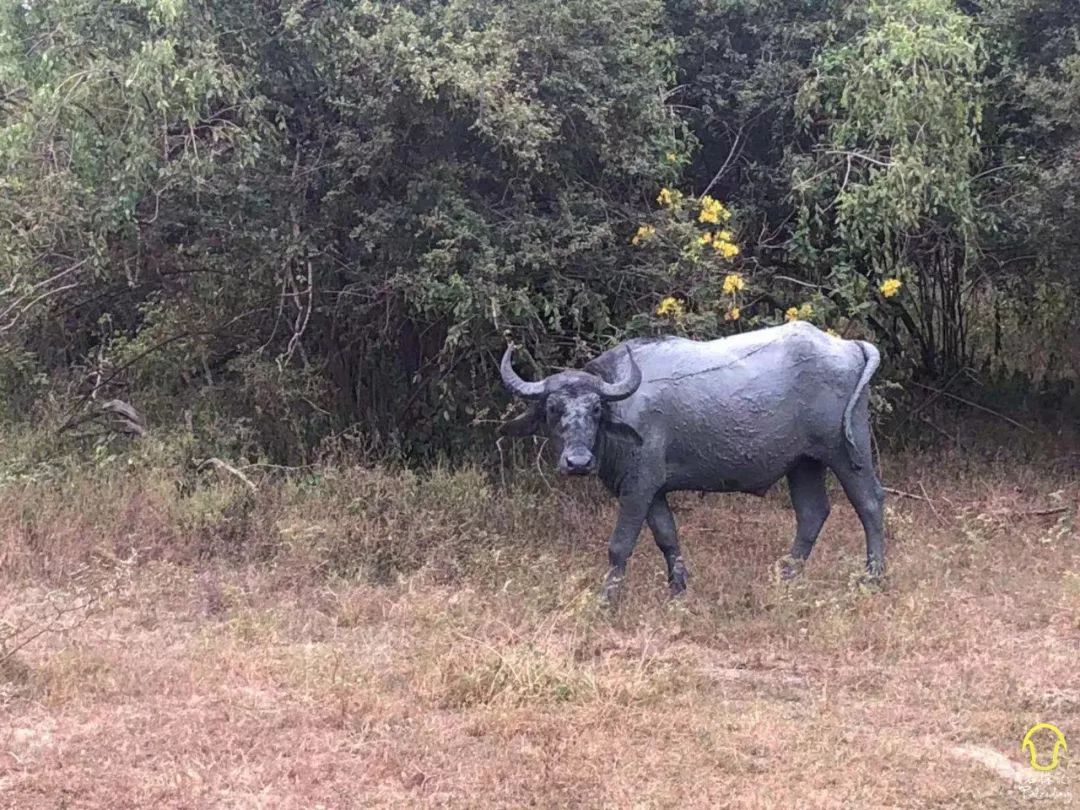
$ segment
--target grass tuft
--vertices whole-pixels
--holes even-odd
[[[33,638],[0,663],[0,784],[5,803],[22,808],[174,806],[490,806],[1015,807],[1036,798],[1060,807],[1080,804],[1080,770],[1069,760],[1040,782],[1026,780],[1019,740],[1035,722],[1055,722],[1075,749],[1080,733],[1076,638],[1080,630],[1080,545],[1075,531],[1080,479],[1035,465],[989,462],[977,469],[949,458],[896,458],[886,466],[886,484],[919,498],[890,497],[888,505],[888,576],[879,591],[859,588],[865,546],[857,517],[837,489],[824,534],[797,579],[776,581],[773,563],[788,551],[794,526],[785,495],[672,497],[692,580],[684,598],[668,600],[663,560],[646,533],[632,559],[623,603],[612,613],[597,600],[614,511],[590,483],[519,481],[503,489],[475,469],[419,475],[401,471],[326,466],[279,474],[245,467],[256,491],[231,475],[193,473],[152,456],[0,484],[0,618],[10,644]]]

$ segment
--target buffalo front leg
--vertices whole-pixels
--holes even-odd
[[[657,545],[664,556],[667,567],[669,588],[672,596],[676,596],[685,591],[688,572],[680,550],[674,517],[667,502],[665,495],[661,494],[655,497],[649,509],[646,519]]]
[[[652,500],[651,493],[648,497],[632,496],[624,496],[620,498],[618,516],[615,528],[609,540],[609,568],[603,587],[602,595],[605,601],[612,605],[617,603],[625,576],[627,562],[635,547]]]

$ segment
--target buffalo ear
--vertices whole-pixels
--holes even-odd
[[[611,415],[610,413],[605,413],[602,423],[602,429],[610,436],[617,439],[630,442],[639,446],[644,442],[641,436],[635,428]]]
[[[500,425],[497,432],[502,436],[521,437],[538,434],[543,426],[542,411],[541,403],[537,403],[530,406],[525,413]]]

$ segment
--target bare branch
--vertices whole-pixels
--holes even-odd
[[[892,166],[892,161],[882,161],[878,159],[861,152],[842,150],[825,150],[823,154],[834,156],[842,156],[850,160],[854,158],[876,165],[887,168]]]
[[[66,633],[76,629],[91,616],[96,609],[101,607],[105,597],[114,591],[119,584],[118,574],[123,572],[115,568],[113,573],[105,580],[78,586],[73,592],[54,591],[47,594],[45,598],[35,609],[45,613],[44,617],[10,621],[0,617],[0,666],[38,639],[50,633]],[[113,560],[124,565],[134,562],[134,555],[128,560]]]
[[[804,281],[780,274],[772,276],[773,280],[783,281],[816,290],[822,290],[827,289],[818,284]]]
[[[306,306],[301,304],[302,291],[297,288],[291,274],[289,275],[294,291],[292,297],[297,309],[297,313],[292,335],[287,346],[285,353],[279,362],[282,367],[288,364],[298,347],[309,322],[312,313],[315,293],[314,292],[313,263],[309,260],[307,264],[307,299]]]
[[[22,294],[17,296],[0,311],[0,335],[14,327],[21,317],[41,302],[53,296],[81,285],[79,280],[57,286],[52,286],[79,270],[89,259],[85,258],[44,279],[33,284]],[[0,297],[14,294],[18,285],[18,276],[16,275],[5,289],[0,292]]]
[[[716,185],[726,172],[729,166],[733,160],[741,151],[739,144],[744,129],[740,127],[736,134],[730,151],[723,164],[703,191],[701,196],[708,194],[711,189]]]

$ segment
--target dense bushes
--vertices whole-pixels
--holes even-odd
[[[1055,382],[1078,374],[1074,202],[1080,16],[1058,4],[1010,0],[977,11],[945,0],[810,3],[571,0],[323,3],[150,0],[102,6],[85,0],[12,2],[0,6],[0,318],[0,408],[7,419],[37,418],[68,424],[93,402],[117,396],[136,403],[155,429],[182,429],[200,452],[302,463],[331,437],[347,437],[367,453],[416,460],[463,456],[503,411],[493,363],[507,336],[524,345],[537,368],[576,363],[625,334],[666,330],[710,337],[794,316],[881,341],[895,378],[955,380],[961,368]],[[733,214],[722,223],[699,219],[707,195]],[[662,204],[664,190],[682,193],[681,204]]]

